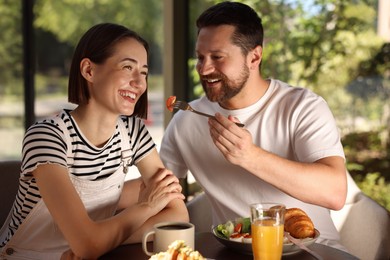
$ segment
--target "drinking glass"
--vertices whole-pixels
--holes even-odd
[[[283,248],[284,226],[284,221],[285,207],[283,204],[273,203],[257,203],[250,205],[251,217],[252,248],[253,252],[254,260],[280,260],[282,256]]]

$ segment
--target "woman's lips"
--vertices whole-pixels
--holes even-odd
[[[134,100],[136,99],[137,95],[135,93],[128,91],[121,90],[120,92],[119,90],[119,94],[123,97],[127,99]]]

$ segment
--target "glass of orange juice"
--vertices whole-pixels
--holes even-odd
[[[284,221],[285,207],[283,204],[273,203],[257,203],[250,205],[251,217],[252,248],[253,252],[254,260],[280,260],[282,256],[283,248],[284,226]]]

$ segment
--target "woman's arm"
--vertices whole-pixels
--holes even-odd
[[[142,201],[132,205],[122,211],[118,214],[110,218],[100,221],[94,221],[90,219],[84,206],[68,175],[67,169],[55,164],[44,164],[37,167],[33,172],[37,182],[41,196],[44,201],[54,220],[68,242],[73,253],[77,256],[83,259],[94,259],[122,244],[124,240],[133,234],[145,221],[159,212],[172,200],[185,198],[181,193],[175,192],[181,186],[174,184],[174,178],[162,175],[154,180],[150,189],[144,191]]]
[[[132,243],[141,242],[143,234],[150,229],[151,229],[153,225],[160,222],[169,221],[178,221],[189,222],[189,217],[188,212],[184,202],[182,199],[176,199],[170,201],[167,205],[162,211],[148,219],[143,225],[126,240],[126,243]],[[174,176],[172,172],[164,168],[163,164],[156,149],[155,149],[144,158],[136,165],[140,173],[141,173],[142,179],[147,187],[153,183],[155,176],[164,175],[171,176],[175,178],[175,184],[179,184],[179,180]],[[138,184],[132,183],[134,184],[127,184],[125,187],[126,189],[121,196],[120,203],[122,207],[127,204],[129,207],[134,200],[134,195],[130,195],[131,191],[127,190],[132,189]],[[177,192],[181,192],[181,186],[180,190],[176,190]],[[135,182],[140,182],[140,179]]]

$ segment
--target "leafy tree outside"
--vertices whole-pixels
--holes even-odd
[[[378,1],[374,0],[341,1],[337,0],[266,0],[262,1],[252,0],[239,1],[254,7],[262,19],[265,32],[262,72],[264,77],[277,78],[293,85],[308,88],[325,98],[332,110],[339,126],[347,159],[347,168],[363,191],[389,209],[390,155],[389,131],[390,125],[390,69],[389,46],[376,33],[377,11]],[[196,59],[190,59],[189,64],[194,84],[194,96],[199,96],[203,94],[195,68]],[[222,1],[209,0],[204,2],[209,5]],[[358,144],[363,142],[365,144],[359,148]],[[195,24],[194,20],[189,24]]]

